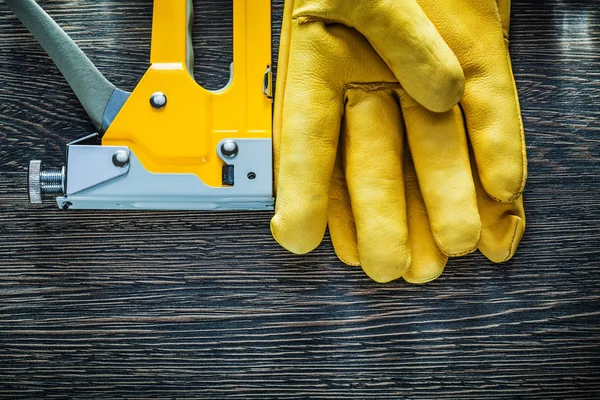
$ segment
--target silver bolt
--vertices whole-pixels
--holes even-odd
[[[28,181],[29,197],[31,204],[42,204],[44,194],[55,194],[59,195],[64,194],[65,184],[65,170],[64,166],[61,170],[42,170],[42,162],[39,160],[31,160],[29,168]]]
[[[129,165],[130,156],[128,151],[123,150],[120,150],[116,151],[112,158],[112,162],[116,167],[123,168]]]
[[[165,94],[161,92],[156,92],[151,96],[150,101],[151,106],[156,109],[161,109],[166,106],[167,102],[167,98]]]
[[[227,140],[222,143],[221,147],[221,151],[224,156],[228,158],[231,158],[236,157],[239,151],[239,148],[236,142],[232,140]]]

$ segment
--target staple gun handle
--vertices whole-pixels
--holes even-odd
[[[175,3],[170,0],[158,0],[154,1],[153,16],[153,22],[150,63],[154,65],[159,64],[180,64],[185,67],[193,79],[194,61],[194,57],[192,41],[193,13],[193,7],[192,0],[179,0]],[[182,9],[185,13],[185,18],[182,18]],[[185,41],[181,39],[185,37]]]
[[[127,98],[127,93],[118,89],[108,81],[77,45],[51,17],[33,0],[5,0],[10,9],[32,34],[48,54],[65,78],[74,92],[96,128],[102,133],[106,130],[111,121],[111,116],[117,112]]]

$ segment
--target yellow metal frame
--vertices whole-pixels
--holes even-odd
[[[102,144],[108,146],[126,146],[130,148],[148,171],[156,173],[188,173],[197,175],[205,184],[215,187],[222,186],[222,162],[217,153],[217,146],[223,139],[272,138],[272,102],[263,92],[264,75],[271,62],[271,0],[233,0],[233,63],[232,80],[226,88],[215,92],[204,89],[193,78],[192,65],[191,30],[192,0],[155,0],[152,33],[151,65],[103,137]],[[163,109],[154,109],[149,102],[155,92],[163,92],[169,101]]]

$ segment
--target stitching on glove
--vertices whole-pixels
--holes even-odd
[[[336,254],[337,256],[344,264],[355,267],[359,267],[361,266],[360,263],[355,263],[347,261],[344,257],[342,257],[336,250]]]
[[[405,278],[407,277],[403,277],[405,281],[411,284],[418,284],[416,285],[425,284],[431,282],[439,278],[443,273],[443,270],[442,272],[438,274],[428,278],[416,280],[409,280]]]
[[[357,82],[352,82],[354,83],[349,83],[344,86],[344,91],[346,92],[350,90],[357,89],[362,90],[366,92],[371,92],[385,90],[397,90],[401,88],[400,84],[396,82],[363,82],[365,83]]]
[[[516,252],[516,246],[518,246],[519,241],[516,240],[518,230],[518,224],[519,223],[515,224],[515,227],[511,241],[509,253],[506,258],[501,262],[506,262],[510,260],[514,255]],[[521,219],[520,217],[516,216],[517,218]]]
[[[510,72],[513,77],[513,85],[514,97],[518,114],[519,126],[521,134],[522,163],[522,169],[523,173],[520,188],[517,194],[511,198],[509,202],[512,202],[520,198],[523,194],[527,179],[528,174],[527,157],[524,125],[522,115],[522,111],[520,106],[519,97],[513,70],[511,57],[510,56],[509,47],[508,32],[507,30],[505,39],[506,45],[506,57]]]
[[[316,23],[320,22],[326,25],[332,25],[334,24],[343,25],[338,21],[324,18],[312,16],[298,16],[293,18],[294,22],[295,20],[299,25],[303,25],[312,23]]]
[[[438,247],[438,250],[443,254],[448,257],[459,257],[470,254],[477,250],[479,243],[473,249],[458,253],[453,253],[451,254],[446,252],[438,246],[436,242],[436,247]],[[438,243],[443,243],[440,239],[438,234],[434,232],[432,232],[435,238]],[[481,232],[480,235],[481,237]]]

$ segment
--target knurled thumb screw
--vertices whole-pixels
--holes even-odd
[[[42,162],[39,160],[32,160],[29,166],[28,181],[29,199],[32,204],[42,204],[43,196],[45,194],[63,195],[65,191],[65,166],[60,170],[42,170]]]

